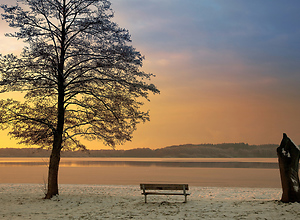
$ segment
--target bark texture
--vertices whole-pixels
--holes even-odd
[[[53,196],[58,195],[58,174],[60,158],[60,151],[56,150],[53,149],[50,158],[48,174],[48,181],[47,194],[45,195],[45,199],[51,199]]]
[[[292,140],[284,133],[283,138],[280,145],[277,149],[277,152],[280,172],[282,188],[283,191],[281,201],[286,203],[291,202],[300,202],[300,196],[299,177],[298,173],[299,167],[299,162],[300,150],[298,146],[294,144]]]

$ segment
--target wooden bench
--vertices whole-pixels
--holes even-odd
[[[145,197],[145,203],[147,203],[147,195],[183,195],[185,196],[185,200],[184,203],[188,202],[187,201],[187,196],[191,194],[186,192],[188,190],[189,190],[188,184],[140,184],[140,189],[143,190],[142,195],[146,196]],[[183,191],[181,192],[173,192],[179,190]],[[168,191],[174,191],[172,192],[166,192]],[[161,191],[162,189],[163,191],[163,192]]]

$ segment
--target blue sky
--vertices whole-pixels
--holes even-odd
[[[121,26],[129,30],[132,37],[132,44],[146,57],[143,70],[157,74],[153,81],[161,91],[161,95],[151,96],[151,102],[146,104],[145,108],[150,108],[151,121],[139,126],[134,135],[133,141],[117,148],[149,147],[154,148],[177,144],[198,143],[244,142],[252,144],[280,143],[283,131],[287,133],[295,142],[300,144],[300,118],[299,113],[300,101],[300,61],[300,30],[299,26],[300,16],[299,10],[300,2],[296,0],[250,0],[141,0],[111,0],[115,16],[114,20]],[[18,44],[13,41],[4,40],[3,32],[7,30],[4,21],[0,22],[0,49],[1,53],[14,52],[18,50]],[[0,4],[7,1],[0,0]]]

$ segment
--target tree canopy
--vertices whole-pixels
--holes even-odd
[[[21,5],[9,7],[5,5],[0,6],[5,10],[1,17],[8,22],[11,27],[18,28],[18,32],[6,34],[23,40],[29,45],[24,48],[20,59],[13,55],[1,56],[0,67],[1,74],[0,83],[1,92],[21,91],[25,93],[25,103],[14,100],[1,100],[1,125],[10,125],[12,137],[19,139],[20,143],[40,145],[46,147],[52,146],[52,137],[57,129],[58,103],[62,101],[65,114],[63,133],[63,147],[74,146],[83,147],[79,142],[78,137],[84,137],[89,140],[102,140],[107,144],[112,146],[130,140],[138,122],[149,120],[149,114],[140,110],[141,102],[138,97],[148,98],[148,92],[159,92],[155,86],[146,82],[152,75],[140,70],[144,57],[130,45],[130,36],[127,30],[119,27],[116,23],[112,22],[113,15],[110,2],[105,0],[20,0]],[[59,93],[62,97],[59,101]]]

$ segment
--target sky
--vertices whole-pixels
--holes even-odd
[[[143,70],[157,75],[151,80],[161,91],[161,95],[150,95],[151,102],[145,104],[144,108],[150,110],[151,121],[144,124],[140,124],[134,133],[132,141],[116,147],[118,149],[145,148],[160,148],[173,145],[185,144],[218,143],[280,144],[284,131],[296,144],[300,144],[300,24],[300,1],[296,0],[253,0],[249,1],[231,0],[111,0],[115,16],[113,20],[121,27],[128,29],[132,38],[132,45],[145,56]],[[0,54],[17,53],[22,47],[22,42],[7,38],[3,35],[10,30],[4,21],[0,19]],[[10,147],[15,146],[15,141],[8,138],[5,132],[0,132],[2,143],[0,147]],[[89,149],[100,149],[107,148],[100,142],[86,143]],[[0,0],[0,4],[13,1]]]

